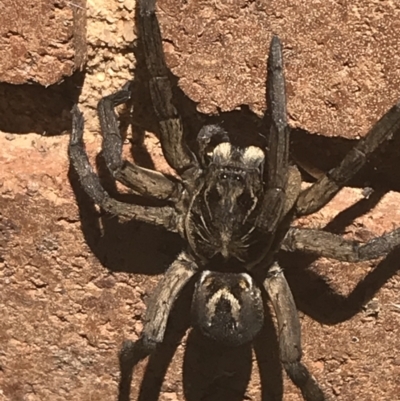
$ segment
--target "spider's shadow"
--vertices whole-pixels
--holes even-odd
[[[113,272],[122,271],[131,273],[160,274],[170,265],[183,245],[180,239],[164,230],[136,222],[120,223],[116,218],[97,212],[93,204],[77,183],[76,177],[71,169],[70,178],[80,206],[82,227],[87,243],[103,265]],[[299,255],[281,254],[281,263],[284,268],[299,309],[318,321],[329,325],[348,319],[360,311],[362,307],[397,270],[396,261],[400,252],[393,252],[359,283],[348,297],[336,294],[324,279],[308,268],[315,258]],[[228,399],[234,401],[244,399],[251,372],[251,350],[250,345],[228,350],[210,343],[193,331],[189,335],[186,346],[183,367],[183,382],[186,399],[190,401],[199,400]],[[194,103],[177,87],[178,79],[171,74],[177,108],[181,113],[188,143],[194,147],[196,136],[203,125],[217,123],[222,125],[230,134],[233,143],[244,146],[250,144],[260,145],[265,142],[263,138],[263,118],[253,113],[246,106],[237,111],[221,113],[217,116],[209,116],[198,112]],[[158,400],[166,370],[179,342],[189,326],[190,291],[188,290],[179,298],[169,321],[165,341],[150,358],[139,392],[139,400]],[[132,100],[122,115],[122,130],[131,122],[135,136],[135,145],[131,148],[135,158],[145,167],[153,167],[151,159],[142,146],[145,131],[158,132],[147,86],[147,75],[142,51],[139,44],[134,50],[137,62],[132,83]],[[253,344],[258,362],[263,388],[262,401],[281,400],[283,395],[282,373],[278,353],[278,340],[270,315],[267,311],[265,327]],[[303,130],[293,130],[291,154],[298,160],[309,162],[324,171],[334,166],[355,143],[344,139],[318,137]],[[372,196],[338,215],[326,229],[340,233],[355,218],[373,207],[387,189],[400,189],[399,179],[393,178],[393,174],[377,175],[375,167],[383,161],[378,153],[361,173],[353,180],[352,185],[362,186],[367,185],[376,189]],[[131,195],[120,195],[101,158],[97,157],[97,166],[102,183],[111,196],[124,201],[137,203],[143,201]],[[119,392],[119,401],[128,401],[129,390]],[[390,166],[391,157],[385,157],[386,166]]]

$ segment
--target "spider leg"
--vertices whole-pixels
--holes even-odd
[[[289,251],[294,251],[298,250],[309,253],[342,261],[355,262],[373,259],[380,257],[385,256],[396,248],[400,246],[400,228],[394,230],[379,237],[377,237],[365,243],[360,243],[356,241],[345,240],[342,236],[319,230],[296,228],[290,228],[282,244],[282,249]]]
[[[121,89],[115,93],[101,99],[98,104],[98,113],[103,137],[102,152],[106,165],[113,176],[119,181],[143,196],[166,200],[176,200],[179,189],[179,184],[172,181],[162,174],[153,170],[143,168],[134,164],[122,160],[122,149],[123,141],[120,133],[118,121],[114,108],[119,105],[127,102],[131,98],[130,82],[127,82]]]
[[[366,163],[370,154],[374,152],[382,143],[393,138],[394,135],[399,133],[400,127],[400,102],[396,104],[384,115],[380,119],[372,128],[364,138],[360,140],[356,146],[349,152],[338,166],[330,171],[311,186],[301,193],[296,206],[297,215],[305,215],[313,213],[321,208],[331,200],[337,193]]]
[[[193,156],[184,143],[182,121],[173,103],[173,94],[163,51],[160,29],[155,11],[155,0],[138,0],[138,27],[144,51],[147,69],[150,76],[149,83],[149,88],[154,110],[158,120],[160,135],[160,139],[164,155],[167,161],[178,173],[182,173],[189,168],[195,163]]]
[[[275,311],[277,319],[279,331],[280,353],[280,359],[288,375],[293,382],[301,391],[303,396],[306,401],[326,401],[326,397],[316,381],[305,366],[301,362],[302,351],[301,350],[301,330],[300,323],[295,303],[290,289],[282,270],[276,262],[269,270],[268,275],[263,284],[268,294]]]
[[[268,149],[267,158],[268,162],[267,171],[267,190],[264,198],[262,210],[258,219],[257,225],[271,232],[274,232],[281,217],[285,201],[285,190],[287,179],[289,166],[288,161],[289,137],[290,132],[287,121],[287,114],[285,84],[283,69],[283,65],[282,46],[279,38],[275,35],[271,42],[267,65],[267,111],[270,121],[268,140]]]
[[[202,164],[205,167],[208,163],[207,157],[210,150],[211,152],[213,148],[220,143],[225,142],[230,142],[228,134],[222,127],[216,124],[210,124],[202,127],[197,136],[198,150],[198,154]]]
[[[145,222],[164,227],[171,231],[176,231],[176,226],[175,222],[176,218],[175,210],[171,207],[167,206],[161,207],[150,207],[123,203],[111,198],[101,185],[100,180],[93,170],[89,162],[87,154],[84,148],[83,139],[84,120],[82,114],[76,105],[72,110],[73,119],[72,124],[72,129],[69,146],[69,156],[73,166],[77,173],[81,184],[83,188],[90,198],[104,210],[112,214],[126,218]]]
[[[169,268],[158,284],[155,290],[149,299],[144,324],[143,330],[139,339],[135,343],[129,340],[125,341],[121,350],[120,355],[121,378],[120,383],[120,394],[124,394],[129,393],[130,384],[132,379],[132,372],[135,365],[154,351],[157,345],[163,341],[168,319],[174,303],[183,288],[198,270],[198,266],[192,258],[186,252],[182,252]]]

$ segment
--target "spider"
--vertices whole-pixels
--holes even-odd
[[[267,65],[267,110],[265,119],[268,123],[265,147],[251,146],[241,148],[232,144],[228,133],[220,125],[204,125],[197,135],[197,150],[190,149],[186,142],[181,118],[173,102],[172,89],[163,52],[161,34],[155,10],[155,0],[138,0],[138,26],[149,76],[149,89],[159,128],[162,150],[167,161],[181,179],[173,180],[159,172],[143,168],[122,159],[122,140],[114,107],[130,100],[131,92],[128,83],[119,91],[100,100],[98,109],[103,137],[102,152],[107,166],[114,178],[141,196],[161,201],[163,206],[146,206],[119,202],[108,195],[91,167],[83,143],[84,119],[76,105],[73,110],[73,125],[69,148],[70,160],[79,176],[81,185],[94,202],[111,214],[160,226],[179,234],[187,244],[167,270],[149,299],[141,337],[135,342],[125,341],[120,358],[137,361],[149,355],[163,341],[168,319],[175,300],[190,280],[196,280],[192,301],[192,325],[215,341],[234,346],[249,342],[258,334],[264,322],[264,297],[270,300],[276,314],[279,334],[280,358],[284,369],[307,401],[322,401],[328,398],[302,361],[300,322],[293,297],[277,258],[278,250],[294,251],[298,250],[334,259],[353,262],[381,257],[400,245],[400,228],[362,244],[328,232],[290,226],[296,217],[311,214],[326,205],[351,178],[363,167],[371,154],[400,129],[400,102],[391,108],[343,159],[341,163],[304,190],[300,188],[301,178],[298,168],[289,161],[289,142],[290,128],[287,121],[286,99],[281,41],[276,35],[271,40]]]

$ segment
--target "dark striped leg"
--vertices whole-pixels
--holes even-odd
[[[110,213],[130,220],[132,219],[157,225],[162,226],[171,231],[176,231],[176,214],[174,209],[168,206],[160,207],[152,207],[129,204],[117,201],[109,196],[102,186],[98,177],[93,170],[89,162],[88,157],[84,148],[83,138],[84,122],[83,116],[76,105],[72,110],[73,118],[73,123],[69,146],[69,155],[71,162],[79,177],[80,182],[83,188],[90,198],[104,210]]]
[[[138,166],[127,161],[122,160],[122,150],[123,140],[120,132],[118,120],[115,111],[115,107],[126,102],[130,99],[131,93],[129,87],[131,82],[127,82],[118,92],[105,97],[99,101],[98,108],[98,113],[100,121],[103,138],[102,149],[102,154],[109,170],[116,179],[139,194],[146,197],[167,200],[176,200],[179,192],[179,184],[172,181],[162,174],[158,172]]]
[[[263,208],[257,221],[257,225],[261,228],[270,232],[274,232],[281,216],[285,201],[285,189],[288,177],[289,128],[287,122],[287,114],[285,84],[283,65],[282,46],[279,38],[274,36],[271,42],[267,66],[267,111],[270,122],[268,137],[267,162],[267,180],[268,188],[266,192],[263,204]]]
[[[163,340],[169,316],[175,301],[178,297],[181,291],[197,271],[198,267],[194,260],[186,253],[182,252],[166,272],[148,301],[146,314],[144,322],[144,327],[140,337],[135,343],[127,339],[123,345],[120,354],[120,360],[121,376],[119,388],[120,401],[129,400],[129,394],[134,366],[141,360],[150,355]]]
[[[142,42],[146,64],[149,75],[149,88],[154,110],[157,117],[159,126],[161,143],[164,155],[168,163],[180,174],[192,166],[195,162],[192,155],[185,144],[183,136],[183,128],[181,119],[173,102],[173,94],[164,55],[160,30],[155,10],[155,0],[138,0],[138,20],[139,38]]]
[[[370,155],[383,143],[393,138],[394,134],[399,134],[400,128],[400,101],[390,109],[372,128],[345,157],[339,165],[320,178],[311,186],[300,194],[296,207],[298,215],[305,215],[313,213],[321,208],[329,202],[338,192],[366,163]]]
[[[342,261],[355,262],[373,259],[385,256],[396,248],[400,246],[400,228],[373,239],[365,243],[360,243],[356,241],[345,240],[342,236],[319,230],[296,228],[290,228],[282,244],[282,249],[289,251],[300,251]]]
[[[280,358],[285,370],[292,381],[301,391],[303,396],[306,401],[326,401],[327,399],[315,379],[301,362],[302,351],[301,348],[301,329],[298,314],[292,293],[281,269],[276,262],[270,269],[267,277],[264,282],[264,287],[268,294],[276,314],[278,325],[280,349]]]

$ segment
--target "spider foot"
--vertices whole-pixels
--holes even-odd
[[[306,401],[328,401],[328,399],[313,376],[309,372],[307,368],[299,361],[291,363],[283,363],[286,371],[293,382],[301,391],[303,396]]]
[[[129,91],[130,93],[131,89],[130,88],[133,83],[133,81],[131,80],[129,80],[122,86],[120,91]]]
[[[119,385],[119,394],[118,401],[130,401],[130,391],[132,380],[133,370],[137,363],[138,363],[152,353],[156,347],[156,343],[143,337],[140,338],[140,339],[134,342],[130,340],[125,340],[122,345],[119,355],[120,370],[121,374]]]
[[[117,106],[125,103],[131,99],[132,92],[131,91],[131,86],[133,81],[129,80],[121,88],[121,89],[116,92],[104,97],[99,101],[98,105],[98,109],[100,120],[101,125],[103,126],[108,123],[106,117],[110,118],[111,114],[115,119],[115,121],[113,121],[113,125],[118,126],[113,108]]]
[[[155,342],[145,338],[141,337],[138,341],[125,340],[123,343],[119,354],[121,369],[123,367],[136,365],[139,361],[145,358],[152,353],[155,349],[157,344]]]
[[[133,81],[129,80],[122,86],[120,90],[111,95],[106,98],[108,98],[112,101],[115,106],[118,105],[125,103],[129,100],[131,99],[132,92],[131,91],[131,86]]]
[[[82,144],[83,136],[84,121],[83,114],[79,109],[78,105],[74,104],[73,108],[71,109],[72,119],[72,130],[70,138],[70,145]]]

